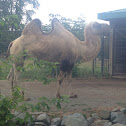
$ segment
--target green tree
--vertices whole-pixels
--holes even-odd
[[[22,31],[25,25],[26,24],[30,21],[32,20],[32,16],[35,12],[35,9],[38,9],[39,5],[38,0],[0,0],[0,54],[5,52],[7,49],[9,43],[13,40],[20,36],[21,32],[19,31]],[[18,31],[20,32],[17,32]]]
[[[17,30],[22,30],[24,25],[24,23],[28,23],[32,18],[32,16],[35,12],[35,9],[38,9],[39,5],[38,0],[33,0],[35,1],[31,0],[1,0],[0,3],[0,27],[3,27],[5,31],[6,30],[12,30],[10,31]],[[28,9],[29,8],[31,9]]]

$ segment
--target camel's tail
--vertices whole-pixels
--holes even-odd
[[[6,57],[7,59],[10,55],[10,49],[13,44],[14,41],[12,41],[9,45],[7,50]]]

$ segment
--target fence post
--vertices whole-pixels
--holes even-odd
[[[101,39],[101,73],[103,77],[104,75],[104,36],[102,36]]]
[[[94,71],[95,59],[93,59],[92,64],[92,73],[94,76]]]

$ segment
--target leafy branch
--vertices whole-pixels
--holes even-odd
[[[0,95],[0,125],[3,126],[7,125],[8,126],[15,126],[17,122],[20,125],[25,124],[30,120],[32,123],[33,119],[29,112],[42,111],[50,111],[52,106],[56,106],[56,107],[58,110],[61,109],[61,103],[65,103],[69,101],[67,96],[63,96],[63,97],[59,99],[57,98],[51,98],[51,99],[44,97],[40,98],[38,102],[36,104],[24,103],[23,101],[23,97],[21,93],[21,88],[17,86],[16,86],[12,95],[12,97],[8,97],[3,95]],[[19,118],[18,119],[18,115],[21,113],[23,113],[25,115],[23,119]],[[18,111],[20,113],[15,115],[11,113],[14,111]]]

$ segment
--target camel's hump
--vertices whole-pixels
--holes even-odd
[[[67,31],[57,18],[54,18],[52,21],[52,32],[59,33],[59,34]]]
[[[35,34],[33,35],[40,34],[42,35],[43,31],[42,33],[41,26],[41,21],[39,19],[35,19],[31,21],[24,29],[22,33],[24,35],[32,35]],[[59,34],[64,31],[66,30],[63,26],[59,21],[57,18],[55,18],[53,19],[51,25],[52,23],[52,29],[50,33],[53,33],[51,32],[55,33],[59,33]]]
[[[41,21],[39,19],[35,19],[31,21],[24,29],[22,33],[23,35],[36,34],[41,34],[42,33],[41,28]]]
[[[52,24],[57,23],[57,22],[60,23],[58,19],[56,18],[55,17],[52,21]]]

